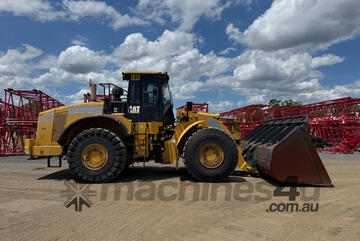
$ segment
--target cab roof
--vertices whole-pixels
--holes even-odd
[[[126,74],[124,75],[129,74],[167,74],[167,72],[159,72],[143,71],[130,71],[126,72],[123,72],[123,74]]]
[[[139,76],[144,75],[148,75],[146,76],[153,75],[158,76],[161,81],[165,81],[169,80],[169,76],[168,76],[167,72],[159,72],[135,71],[131,71],[127,72],[123,72],[123,80],[131,80],[138,81],[142,78]]]

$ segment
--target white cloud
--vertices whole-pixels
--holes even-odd
[[[172,32],[166,29],[161,36],[157,40],[153,41],[149,41],[140,33],[136,33],[128,35],[125,39],[123,43],[118,46],[114,51],[114,56],[119,61],[126,60],[123,62],[128,62],[128,60],[136,60],[143,57],[150,57],[152,56],[160,58],[160,57],[173,56],[180,54],[193,49],[193,47],[197,40],[193,34],[186,33],[179,31]]]
[[[236,105],[239,106],[240,106],[244,105],[243,101],[239,100]]]
[[[263,104],[265,101],[265,95],[251,95],[253,96],[249,96],[248,101],[248,103],[255,104]]]
[[[55,67],[51,67],[49,71],[36,77],[32,79],[32,83],[38,86],[47,87],[45,86],[58,87],[64,86],[71,83],[78,83],[83,85],[88,86],[88,82],[91,77],[95,82],[99,83],[104,82],[108,82],[116,84],[122,87],[126,84],[122,79],[122,75],[121,71],[100,70],[96,72],[82,73],[84,74],[74,73],[68,72],[62,69]]]
[[[208,79],[203,87],[204,90],[222,90],[231,89],[235,87],[234,83],[236,83],[236,81],[232,75],[227,74],[220,74],[218,75],[212,76]],[[234,67],[235,69],[235,64]]]
[[[293,52],[284,50],[270,51],[247,49],[240,55],[234,58],[219,56],[212,52],[202,53],[196,47],[199,40],[194,34],[178,31],[165,30],[158,38],[152,41],[147,39],[140,33],[129,34],[110,54],[103,51],[94,51],[86,47],[75,45],[64,50],[57,56],[45,55],[42,50],[27,44],[18,49],[10,49],[0,55],[0,85],[16,88],[30,88],[51,89],[77,83],[78,88],[87,89],[89,77],[98,82],[111,82],[126,88],[126,82],[122,81],[122,71],[146,70],[157,71],[167,71],[170,76],[170,83],[173,97],[178,100],[194,100],[199,92],[203,91],[216,90],[226,93],[230,91],[239,95],[239,99],[248,104],[265,103],[271,98],[309,100],[327,96],[334,97],[344,95],[357,95],[358,82],[346,85],[338,85],[333,88],[327,88],[321,85],[323,74],[315,68],[342,62],[344,58],[327,53],[313,58],[309,52]],[[230,109],[229,100],[224,100],[214,104],[213,111],[217,112]],[[70,92],[71,97],[62,99],[67,103],[77,100],[81,94]]]
[[[271,52],[271,53],[258,50],[247,50],[238,57],[239,65],[234,71],[234,77],[237,82],[237,86],[255,88],[278,89],[290,88],[292,84],[305,79],[311,73],[312,69],[311,67],[312,59],[311,55],[307,53],[288,55],[278,52]]]
[[[343,61],[343,58],[333,55],[325,55],[313,58],[308,52],[294,54],[286,51],[277,51],[269,52],[258,50],[253,50],[247,49],[241,55],[231,60],[234,64],[233,75],[223,74],[212,76],[202,86],[202,90],[231,90],[241,96],[246,96],[248,104],[265,103],[271,98],[282,98],[303,99],[315,91],[320,91],[327,89],[321,85],[320,81],[323,77],[322,73],[314,69],[320,66],[335,64]]]
[[[204,83],[199,81],[193,81],[191,82],[183,82],[183,84],[181,84],[177,82],[170,82],[171,84],[171,90],[172,96],[174,99],[181,100],[190,100],[196,98],[196,94],[199,90],[202,86],[203,88]]]
[[[355,0],[341,1],[311,0],[275,0],[267,11],[256,19],[246,30],[241,31],[232,24],[227,25],[226,32],[228,37],[236,43],[244,44],[248,48],[234,61],[238,64],[234,70],[232,84],[234,88],[247,98],[248,104],[267,102],[271,97],[280,98],[290,98],[300,100],[317,100],[321,96],[322,100],[328,99],[327,94],[335,98],[345,93],[354,94],[353,90],[349,89],[352,85],[339,85],[333,88],[327,88],[321,85],[321,81],[324,77],[322,73],[316,69],[322,66],[328,66],[343,62],[346,58],[327,53],[312,58],[312,53],[317,53],[336,43],[356,37],[360,32],[360,16],[358,12],[360,2]],[[213,86],[221,85],[221,81],[209,80],[208,85]]]
[[[47,70],[52,67],[56,65],[58,60],[58,58],[57,56],[49,55],[44,55],[46,56],[41,56],[41,58],[37,63],[33,63],[32,66],[34,69],[43,70]]]
[[[24,76],[17,76],[1,75],[0,78],[0,84],[2,89],[8,88],[19,89],[29,88],[33,83],[31,78]]]
[[[311,92],[313,90],[318,90],[322,89],[322,88],[321,84],[320,84],[318,79],[309,79],[311,80],[306,80],[300,81],[295,83],[293,87],[294,89],[294,91],[307,91]]]
[[[243,32],[241,32],[231,24],[227,27],[227,33],[230,39],[247,46],[253,48],[265,50],[271,50],[291,48],[314,50],[315,49],[325,49],[335,43],[350,39],[360,34],[360,16],[359,11],[360,5],[360,1],[356,0],[339,1],[319,0],[275,0],[267,11],[263,15],[259,17]]]
[[[225,55],[229,54],[229,53],[237,50],[237,49],[233,47],[229,47],[225,49],[218,53],[221,55]]]
[[[106,59],[95,52],[85,47],[77,46],[72,46],[67,49],[60,54],[58,62],[60,68],[68,72],[78,74],[83,74],[102,69],[106,63]]]
[[[184,0],[180,1],[174,0],[139,0],[139,2],[135,9],[132,11],[139,16],[144,17],[145,19],[157,22],[161,24],[165,23],[167,19],[170,19],[172,23],[175,23],[179,25],[178,29],[184,31],[188,31],[192,29],[194,25],[201,16],[209,17],[207,18],[212,19],[218,19],[225,8],[229,7],[232,3],[232,1],[228,1],[222,5],[220,0]]]
[[[330,66],[339,63],[343,62],[346,59],[343,57],[336,56],[332,54],[324,54],[326,55],[319,56],[312,59],[312,62],[311,67],[315,69],[316,68],[323,66]]]
[[[83,88],[81,89],[77,92],[73,94],[66,96],[65,97],[65,102],[71,104],[81,103],[82,102],[84,98],[84,94],[90,93],[89,92],[89,88]]]
[[[93,17],[102,19],[104,18],[108,20],[111,27],[116,30],[122,27],[134,25],[143,25],[147,23],[139,18],[135,17],[131,17],[125,13],[124,15],[118,12],[114,7],[110,6],[105,2],[85,0],[86,1],[78,1],[64,0],[63,4],[67,13],[68,17],[73,20],[78,20],[84,17]]]
[[[239,5],[248,6],[252,5],[253,1],[254,0],[233,0],[234,4]]]
[[[51,86],[56,87],[60,86],[65,85],[72,82],[85,82],[86,79],[82,79],[81,75],[76,75],[59,68],[55,67],[51,67],[47,72],[38,76],[33,79],[33,83],[37,85],[44,86]]]
[[[185,0],[181,1],[173,0],[139,0],[135,8],[130,8],[130,14],[123,14],[114,7],[108,4],[104,1],[86,0],[62,0],[62,2],[54,2],[47,0],[22,0],[10,1],[2,0],[0,3],[0,12],[10,12],[17,16],[25,16],[37,21],[51,21],[55,20],[72,21],[76,21],[88,17],[97,19],[101,23],[106,23],[115,30],[117,30],[123,27],[139,25],[147,25],[153,22],[169,26],[169,22],[177,29],[184,31],[190,31],[198,20],[202,17],[206,17],[207,19],[212,21],[220,19],[223,10],[233,5],[240,5],[251,9],[252,0],[228,0],[224,2],[221,0]],[[83,45],[78,43],[74,44]]]
[[[218,56],[213,52],[206,54],[202,54],[195,46],[198,40],[195,35],[179,31],[166,31],[154,41],[147,40],[141,33],[130,34],[112,53],[97,52],[81,46],[73,46],[66,49],[60,53],[58,57],[52,56],[43,56],[41,49],[36,55],[32,54],[29,58],[29,65],[33,66],[36,63],[41,63],[42,68],[47,68],[46,72],[41,72],[36,74],[32,71],[23,74],[22,79],[18,79],[19,82],[23,81],[32,82],[28,86],[35,85],[44,88],[48,86],[56,87],[60,87],[74,82],[86,85],[89,77],[98,82],[112,82],[123,86],[127,84],[122,80],[122,71],[141,70],[166,71],[170,74],[172,91],[174,99],[192,99],[196,97],[196,93],[204,88],[205,83],[204,79],[210,78],[214,78],[224,72],[232,71],[235,66],[232,59]],[[110,64],[112,69],[104,69],[105,64]],[[18,69],[26,69],[23,62]],[[25,56],[31,55],[25,51],[23,51]],[[19,56],[18,58],[26,58],[23,56]],[[5,66],[10,66],[10,62]],[[37,57],[39,61],[35,60]]]
[[[227,36],[228,34],[229,39],[235,41],[233,42],[238,42],[240,43],[243,37],[243,35],[238,28],[234,27],[234,24],[231,23],[227,26],[226,31]]]
[[[216,112],[214,113],[224,112],[229,110],[233,107],[233,103],[229,101],[220,101],[217,103],[213,103],[210,101],[208,101],[210,112]]]
[[[72,41],[71,42],[72,45],[86,46],[86,44],[88,40],[85,36],[80,35],[76,35]]]
[[[150,71],[165,71],[169,72],[171,80],[171,86],[174,91],[174,97],[178,99],[189,99],[195,96],[192,94],[199,90],[203,87],[204,83],[199,80],[200,76],[207,76],[209,77],[218,75],[226,71],[231,71],[233,64],[231,59],[217,56],[215,53],[211,52],[207,54],[203,54],[195,47],[197,40],[195,35],[179,31],[170,32],[172,31],[165,30],[163,34],[154,41],[147,40],[141,33],[137,33],[127,36],[123,43],[116,48],[113,53],[113,62],[125,71],[147,70]]]
[[[355,97],[360,95],[360,80],[358,80],[354,82],[354,83],[342,85],[337,85],[332,88],[324,88],[312,91],[312,92],[299,93],[297,96],[301,99],[304,100],[308,103],[310,103],[316,101],[322,101],[331,99],[335,99],[349,96],[354,97]]]
[[[0,85],[6,88],[12,88],[31,89],[36,88],[44,89],[64,86],[64,85],[75,82],[87,85],[88,79],[91,78],[99,82],[110,82],[115,83],[124,87],[124,82],[120,81],[122,76],[121,71],[116,70],[112,71],[102,69],[107,61],[107,57],[99,54],[87,48],[78,46],[73,46],[61,52],[60,56],[44,55],[42,50],[24,43],[23,47],[16,49],[9,49],[4,53],[0,53]]]
[[[14,0],[12,1],[0,0],[0,12],[10,12],[17,16],[25,16],[35,20],[43,22],[46,21],[60,20],[69,21],[78,21],[82,18],[89,17],[97,19],[101,22],[108,22],[108,25],[115,30],[117,30],[123,27],[137,25],[144,25],[148,23],[140,18],[131,16],[127,14],[122,14],[113,7],[109,5],[105,2],[88,0],[77,1],[69,0],[63,0],[61,4],[52,4],[46,0]]]
[[[4,11],[5,12],[12,12],[16,16],[27,16],[39,21],[46,21],[53,20],[64,17],[65,13],[61,11],[57,11],[47,0],[30,0],[32,1],[24,0],[0,0],[0,12]]]
[[[33,69],[30,61],[40,56],[43,52],[39,49],[27,44],[23,44],[23,47],[18,49],[8,49],[6,53],[0,53],[0,74],[3,76],[24,76],[30,73]]]

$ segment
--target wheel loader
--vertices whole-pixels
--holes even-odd
[[[192,102],[187,102],[185,111],[179,108],[176,112],[176,120],[174,116],[168,73],[164,72],[123,72],[123,79],[128,82],[127,91],[111,83],[98,84],[104,89],[104,101],[78,104],[61,107],[42,112],[39,116],[36,139],[26,139],[25,144],[25,152],[31,156],[50,157],[65,157],[74,176],[83,181],[92,183],[107,182],[119,177],[125,169],[135,162],[144,162],[154,161],[158,163],[178,165],[179,160],[183,160],[187,171],[196,180],[215,181],[227,178],[236,169],[274,179],[278,182],[322,186],[332,186],[330,178],[310,140],[309,127],[306,116],[270,120],[257,127],[246,136],[240,138],[238,133],[232,133],[222,122],[219,114],[192,111]],[[91,100],[96,101],[96,85],[90,80]]]

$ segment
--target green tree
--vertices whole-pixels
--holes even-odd
[[[285,100],[281,102],[281,105],[285,105],[290,106],[297,105],[295,106],[299,105],[302,105],[302,102],[300,101],[295,101],[291,99],[287,100]]]
[[[34,112],[36,111],[36,103],[35,102],[31,102],[31,106],[30,103],[26,103],[24,106],[24,108]]]
[[[280,106],[281,102],[281,100],[275,99],[271,99],[269,102],[270,107],[275,107]]]

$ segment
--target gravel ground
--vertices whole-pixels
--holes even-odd
[[[352,154],[347,154],[329,153],[323,152],[319,154],[322,160],[337,160],[341,161],[346,160],[360,161],[360,152],[355,152]]]
[[[322,153],[320,155],[335,187],[329,188],[297,187],[299,194],[294,201],[289,201],[288,196],[274,196],[274,191],[279,187],[260,178],[251,177],[236,173],[225,183],[192,183],[182,167],[178,171],[172,166],[149,164],[144,168],[140,165],[127,169],[122,177],[109,184],[78,184],[73,181],[73,177],[67,167],[57,168],[46,168],[46,159],[29,160],[24,156],[0,157],[0,240],[162,240],[316,240],[360,240],[360,184],[359,180],[360,166],[360,153],[342,155]],[[82,198],[90,206],[82,205],[82,212],[75,211],[75,205],[65,206],[67,200],[77,196],[72,187],[80,193]],[[301,206],[313,204],[313,209],[298,211],[281,211],[281,207],[290,207],[288,203]],[[276,205],[275,211],[270,207]]]

